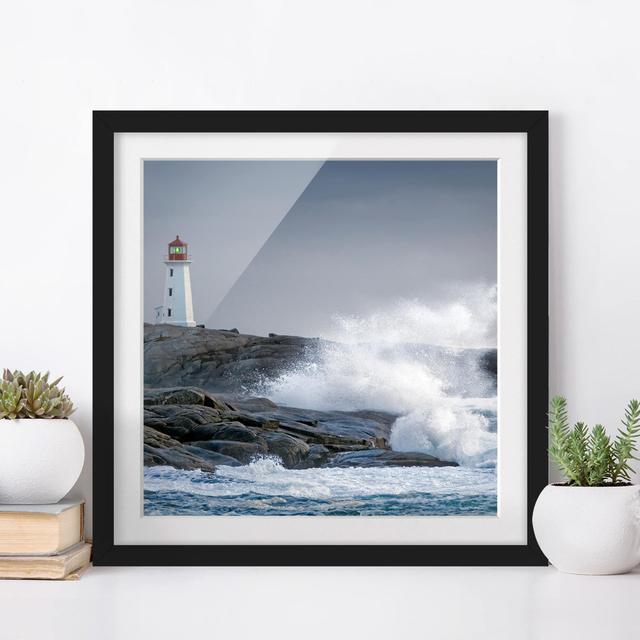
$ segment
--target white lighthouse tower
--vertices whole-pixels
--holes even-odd
[[[190,276],[190,267],[191,261],[187,250],[189,246],[176,235],[176,239],[168,244],[168,253],[165,257],[166,272],[164,294],[164,305],[156,308],[156,324],[171,324],[186,327],[195,327],[196,323],[194,319]]]

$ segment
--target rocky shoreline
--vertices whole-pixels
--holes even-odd
[[[315,357],[322,342],[318,339],[276,335],[256,336],[239,333],[236,329],[226,330],[217,330],[200,327],[188,328],[164,324],[156,325],[144,324],[144,380],[147,387],[195,386],[216,392],[236,392],[241,388],[253,386],[265,378],[275,378],[293,364],[302,360],[311,360]]]
[[[455,462],[443,461],[424,453],[391,451],[389,443],[391,428],[396,416],[381,412],[369,411],[347,412],[335,411],[325,412],[279,406],[265,398],[243,398],[211,393],[197,387],[145,388],[144,405],[144,466],[168,465],[178,469],[199,469],[212,473],[221,465],[234,466],[247,464],[257,457],[266,455],[277,456],[286,468],[299,469],[318,467],[349,467],[458,466]]]
[[[164,324],[156,325],[144,324],[144,382],[147,387],[180,387],[195,386],[212,392],[237,394],[243,389],[259,387],[264,380],[273,380],[301,362],[316,363],[324,348],[332,344],[322,339],[274,334],[259,336],[239,333],[236,329],[222,330],[201,327],[187,328]],[[497,351],[493,349],[459,349],[453,350],[435,346],[421,346],[428,351],[429,365],[437,372],[442,363],[448,368],[458,368],[464,372],[466,355],[470,352],[474,354],[474,369],[467,371],[467,376],[477,376],[476,363],[487,378],[495,381],[497,370]]]
[[[245,465],[260,455],[278,456],[286,468],[299,469],[321,467],[456,466],[454,462],[440,460],[427,454],[395,452],[390,449],[390,429],[398,416],[378,411],[321,411],[280,406],[260,395],[264,381],[274,380],[301,363],[313,364],[320,361],[324,350],[334,345],[320,339],[272,334],[261,336],[242,334],[235,329],[225,330],[144,324],[144,462],[146,466],[168,465],[178,469],[200,469],[213,472],[219,465]],[[451,349],[421,345],[430,367],[437,373],[439,367],[456,371],[460,381],[481,376],[495,387],[497,363],[496,350]]]

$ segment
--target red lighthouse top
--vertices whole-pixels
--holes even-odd
[[[188,260],[187,246],[189,246],[176,235],[176,239],[169,243],[168,248],[168,258],[170,261],[181,260]]]

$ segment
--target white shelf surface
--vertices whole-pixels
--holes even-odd
[[[79,581],[57,582],[35,581],[0,581],[0,637],[4,640],[60,639],[125,640],[188,640],[192,638],[293,639],[352,639],[429,638],[434,640],[461,639],[596,639],[639,636],[640,622],[636,608],[640,599],[640,571],[621,576],[587,577],[562,574],[551,568],[151,568],[90,568]]]

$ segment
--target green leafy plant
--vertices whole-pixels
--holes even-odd
[[[0,383],[0,419],[33,418],[67,418],[74,410],[72,401],[65,393],[65,389],[58,386],[62,378],[49,383],[49,372],[43,374],[32,371],[26,374],[21,371],[11,371],[5,368]]]
[[[618,429],[617,437],[613,442],[602,425],[596,424],[590,432],[586,424],[579,422],[571,428],[569,424],[566,399],[557,395],[552,399],[549,414],[550,447],[549,453],[567,479],[569,485],[584,486],[601,486],[627,484],[630,480],[631,469],[629,461],[635,459],[636,442],[640,434],[640,402],[634,399],[629,402],[622,422],[623,428]]]

